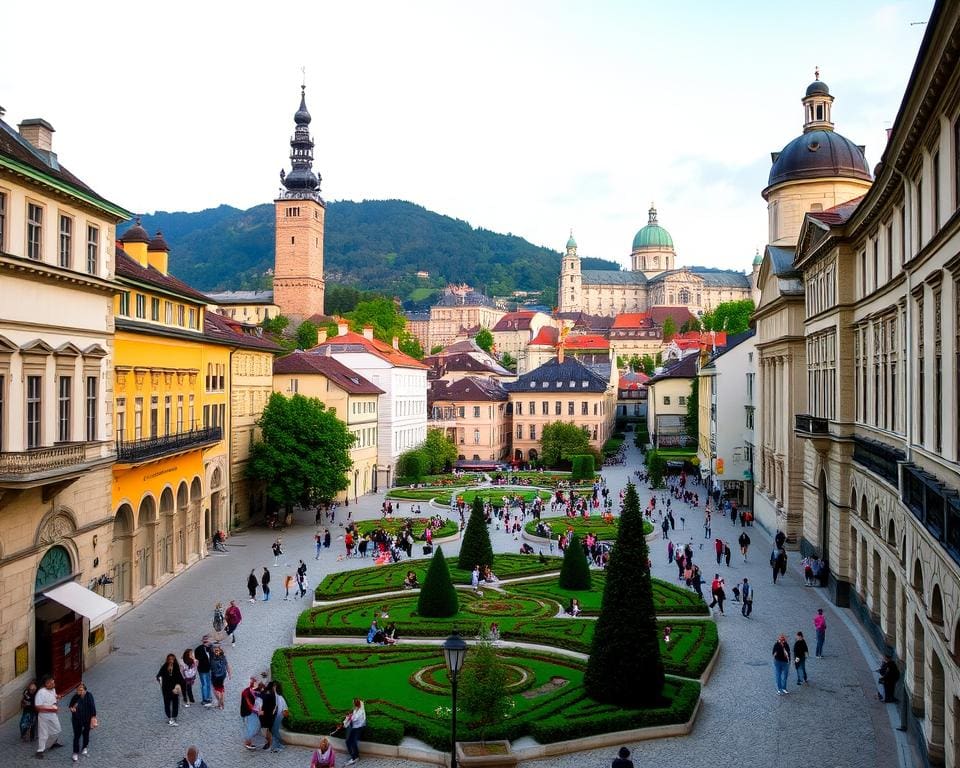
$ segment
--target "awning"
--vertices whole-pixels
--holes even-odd
[[[111,601],[75,582],[68,582],[44,592],[44,596],[64,606],[89,619],[91,629],[95,628],[116,615],[118,611],[118,605]]]

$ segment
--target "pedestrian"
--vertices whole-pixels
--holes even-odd
[[[33,741],[37,735],[37,714],[34,707],[34,701],[38,688],[35,681],[31,681],[23,692],[21,702],[21,715],[19,724],[20,730],[20,736],[22,741]]]
[[[209,768],[200,755],[197,747],[192,745],[187,748],[185,757],[178,763],[176,768]]]
[[[794,662],[797,674],[797,684],[799,686],[805,683],[808,684],[808,680],[805,663],[809,652],[802,632],[797,631],[793,647],[793,652]]]
[[[292,575],[287,574],[284,579],[285,595],[283,599],[284,601],[288,601],[289,599],[290,588],[293,586],[294,580]]]
[[[822,608],[818,608],[817,613],[814,617],[813,622],[816,633],[816,643],[815,654],[816,658],[823,658],[823,647],[825,640],[826,623]]]
[[[194,655],[197,661],[197,671],[200,682],[201,700],[202,705],[206,707],[212,706],[213,702],[213,698],[211,686],[211,671],[212,643],[209,635],[204,635],[200,644],[194,649]]]
[[[722,560],[724,547],[722,539],[716,538],[714,543],[716,556],[716,562],[718,566],[720,565]]]
[[[773,648],[773,660],[775,672],[775,678],[778,695],[787,694],[787,682],[789,673],[790,647],[785,636],[781,634],[778,639]]]
[[[267,751],[272,747],[273,731],[273,727],[276,714],[277,701],[275,692],[272,684],[267,684],[260,692],[261,701],[260,724],[265,739],[265,743],[262,749]]]
[[[329,549],[331,544],[331,534],[328,528],[324,528],[324,536],[323,543],[324,549]]]
[[[80,682],[69,703],[73,735],[73,747],[72,762],[78,762],[81,754],[85,756],[89,754],[88,748],[91,729],[98,727],[97,713],[94,698],[87,688],[84,682]]]
[[[46,748],[52,749],[60,747],[58,737],[62,730],[58,715],[58,707],[59,697],[55,689],[55,679],[49,675],[44,678],[43,685],[36,693],[34,700],[34,708],[37,714],[38,724],[38,748],[36,752],[36,758],[43,759]]]
[[[213,613],[212,624],[215,632],[219,633],[223,630],[225,621],[223,607],[221,602],[217,602]]]
[[[315,560],[319,560],[320,555],[323,544],[323,538],[320,531],[318,529],[315,535]],[[317,521],[319,523],[319,516]]]
[[[259,717],[263,700],[258,695],[258,681],[256,677],[250,677],[248,686],[241,692],[240,715],[244,722],[245,734],[244,747],[249,750],[255,750],[254,740],[260,728],[260,721]]]
[[[260,581],[262,591],[264,596],[263,601],[269,601],[270,597],[270,573],[267,567],[264,566]]]
[[[784,575],[786,570],[786,564],[787,558],[785,550],[781,548],[776,548],[771,552],[770,563],[772,570],[773,584],[776,584],[778,576]]]
[[[879,682],[883,690],[882,700],[886,703],[893,703],[897,701],[895,697],[895,691],[896,685],[900,677],[900,673],[895,661],[888,653],[884,658],[883,662],[878,670],[880,674]]]
[[[724,541],[724,558],[726,566],[728,567],[730,566],[731,556],[732,552],[728,542]]]
[[[710,607],[718,606],[721,615],[724,615],[723,604],[725,600],[724,581],[718,572],[711,584],[711,592],[713,599],[709,606]]]
[[[191,703],[195,703],[195,699],[193,693],[193,685],[196,679],[197,675],[198,662],[194,656],[193,650],[188,648],[182,654],[180,666],[184,682],[183,689],[183,706],[188,709]]]
[[[268,687],[272,687],[276,700],[276,714],[273,723],[272,731],[273,739],[273,752],[281,752],[284,748],[281,740],[280,729],[283,720],[289,713],[288,706],[286,701],[282,694],[282,687],[280,683],[276,681],[271,681]]]
[[[280,567],[279,558],[283,555],[282,542],[280,536],[273,542],[272,549],[274,560],[273,567]]]
[[[231,599],[225,614],[226,626],[226,635],[231,638],[231,645],[235,645],[236,641],[235,632],[242,620],[242,615],[236,601]]]
[[[335,765],[335,753],[327,737],[322,737],[316,750],[314,750],[311,761],[310,768],[333,768]]]
[[[165,712],[169,726],[178,726],[177,718],[179,713],[179,702],[184,686],[184,680],[175,654],[167,654],[165,662],[158,671],[156,679],[161,688]]]
[[[301,599],[305,596],[307,588],[307,582],[305,573],[305,569],[304,571],[298,571],[296,579],[298,592],[298,598]]]
[[[225,681],[232,676],[232,670],[229,664],[223,648],[218,645],[213,650],[210,664],[211,668],[211,683],[217,704],[217,708],[223,710],[225,707]]]
[[[350,758],[345,765],[350,765],[356,763],[359,758],[359,751],[358,744],[364,728],[366,724],[366,715],[363,701],[359,698],[354,698],[353,703],[353,710],[347,714],[343,722],[343,726],[346,730],[345,745]]]
[[[748,550],[751,542],[750,538],[744,530],[740,535],[738,539],[741,554],[743,558],[743,562],[746,563]]]
[[[619,749],[617,757],[613,759],[611,768],[634,768],[634,764],[630,757],[630,750],[624,746]]]
[[[741,587],[741,592],[742,606],[741,611],[743,616],[749,618],[752,612],[754,596],[754,589],[749,583],[746,577],[743,580]]]
[[[256,592],[259,585],[259,581],[255,574],[255,569],[252,569],[248,577],[247,588],[249,595],[249,602],[254,603],[256,602]]]
[[[775,536],[775,542],[777,549],[782,549],[784,546],[786,537],[782,530],[778,530]]]

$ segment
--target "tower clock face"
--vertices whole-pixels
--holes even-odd
[[[55,546],[44,555],[38,567],[35,584],[35,589],[38,591],[47,585],[54,583],[67,577],[71,574],[72,569],[69,555],[63,547]]]

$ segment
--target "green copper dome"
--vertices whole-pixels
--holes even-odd
[[[763,258],[758,249],[753,260],[753,266],[761,266]]]
[[[642,248],[674,249],[674,245],[671,235],[657,223],[657,211],[652,205],[648,212],[648,224],[638,231],[633,239],[633,251]]]
[[[568,249],[577,247],[577,244],[573,236],[572,229],[570,235],[570,236],[566,244],[566,248]]]

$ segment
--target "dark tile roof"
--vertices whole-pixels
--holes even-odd
[[[475,356],[469,353],[458,353],[451,355],[437,355],[424,358],[423,362],[432,368],[427,377],[434,377],[439,378],[449,372],[463,372],[486,373],[502,376],[509,376],[513,374],[487,355]]]
[[[724,345],[722,349],[718,349],[715,353],[711,355],[710,363],[755,336],[756,330],[752,328],[745,331],[727,336]]]
[[[768,245],[765,250],[770,257],[774,275],[780,276],[793,276],[798,274],[794,266],[795,256],[795,249],[792,247],[783,247]]]
[[[450,400],[470,402],[481,401],[507,401],[508,393],[499,380],[483,377],[465,377],[454,382],[449,382],[437,380],[431,382],[428,392],[428,400],[431,404],[437,401],[446,401]]]
[[[649,283],[661,282],[667,277],[687,272],[703,281],[704,285],[718,287],[744,288],[749,290],[750,286],[749,277],[743,273],[732,270],[695,266],[666,271],[650,278]]]
[[[322,354],[306,351],[297,351],[274,360],[273,370],[274,374],[320,374],[325,376],[336,385],[350,394],[383,394],[384,391],[337,360]]]
[[[532,311],[518,311],[508,313],[502,317],[492,329],[493,332],[501,332],[525,330],[529,330],[532,319],[536,313]]]
[[[687,355],[679,360],[670,363],[659,373],[649,379],[648,383],[653,384],[659,381],[670,379],[689,379],[693,378],[697,375],[699,355],[695,353]]]
[[[647,313],[650,317],[658,326],[662,326],[667,317],[672,317],[678,329],[687,321],[694,319],[693,315],[686,306],[678,306],[658,305],[649,308]]]
[[[435,305],[443,307],[462,306],[486,306],[493,307],[494,305],[490,298],[476,291],[470,291],[464,295],[458,295],[446,289]]]
[[[574,329],[595,333],[604,333],[612,327],[614,321],[613,317],[592,315],[582,312],[559,312],[555,314],[555,319],[572,320]]]
[[[642,272],[610,270],[581,270],[581,278],[583,284],[617,285],[645,285],[648,281],[646,277]]]
[[[208,310],[204,312],[204,337],[215,341],[246,348],[255,349],[273,353],[281,351],[281,347],[263,335],[263,329],[258,326],[239,322]]]
[[[562,363],[556,357],[536,369],[520,376],[517,381],[505,384],[504,388],[509,392],[522,393],[530,393],[591,392],[595,393],[606,391],[609,382],[574,357],[566,355]]]
[[[824,211],[810,212],[810,216],[830,225],[842,225],[851,217],[865,196],[861,195]]]
[[[0,155],[4,155],[69,185],[81,192],[109,206],[122,211],[120,207],[100,195],[80,179],[60,164],[55,154],[44,152],[33,147],[28,141],[21,137],[18,131],[0,119]]]
[[[204,304],[213,303],[205,294],[201,293],[172,275],[163,273],[151,266],[143,267],[137,261],[120,248],[116,247],[116,256],[115,271],[118,278],[126,278],[155,287],[166,292],[173,293],[185,298]]]

